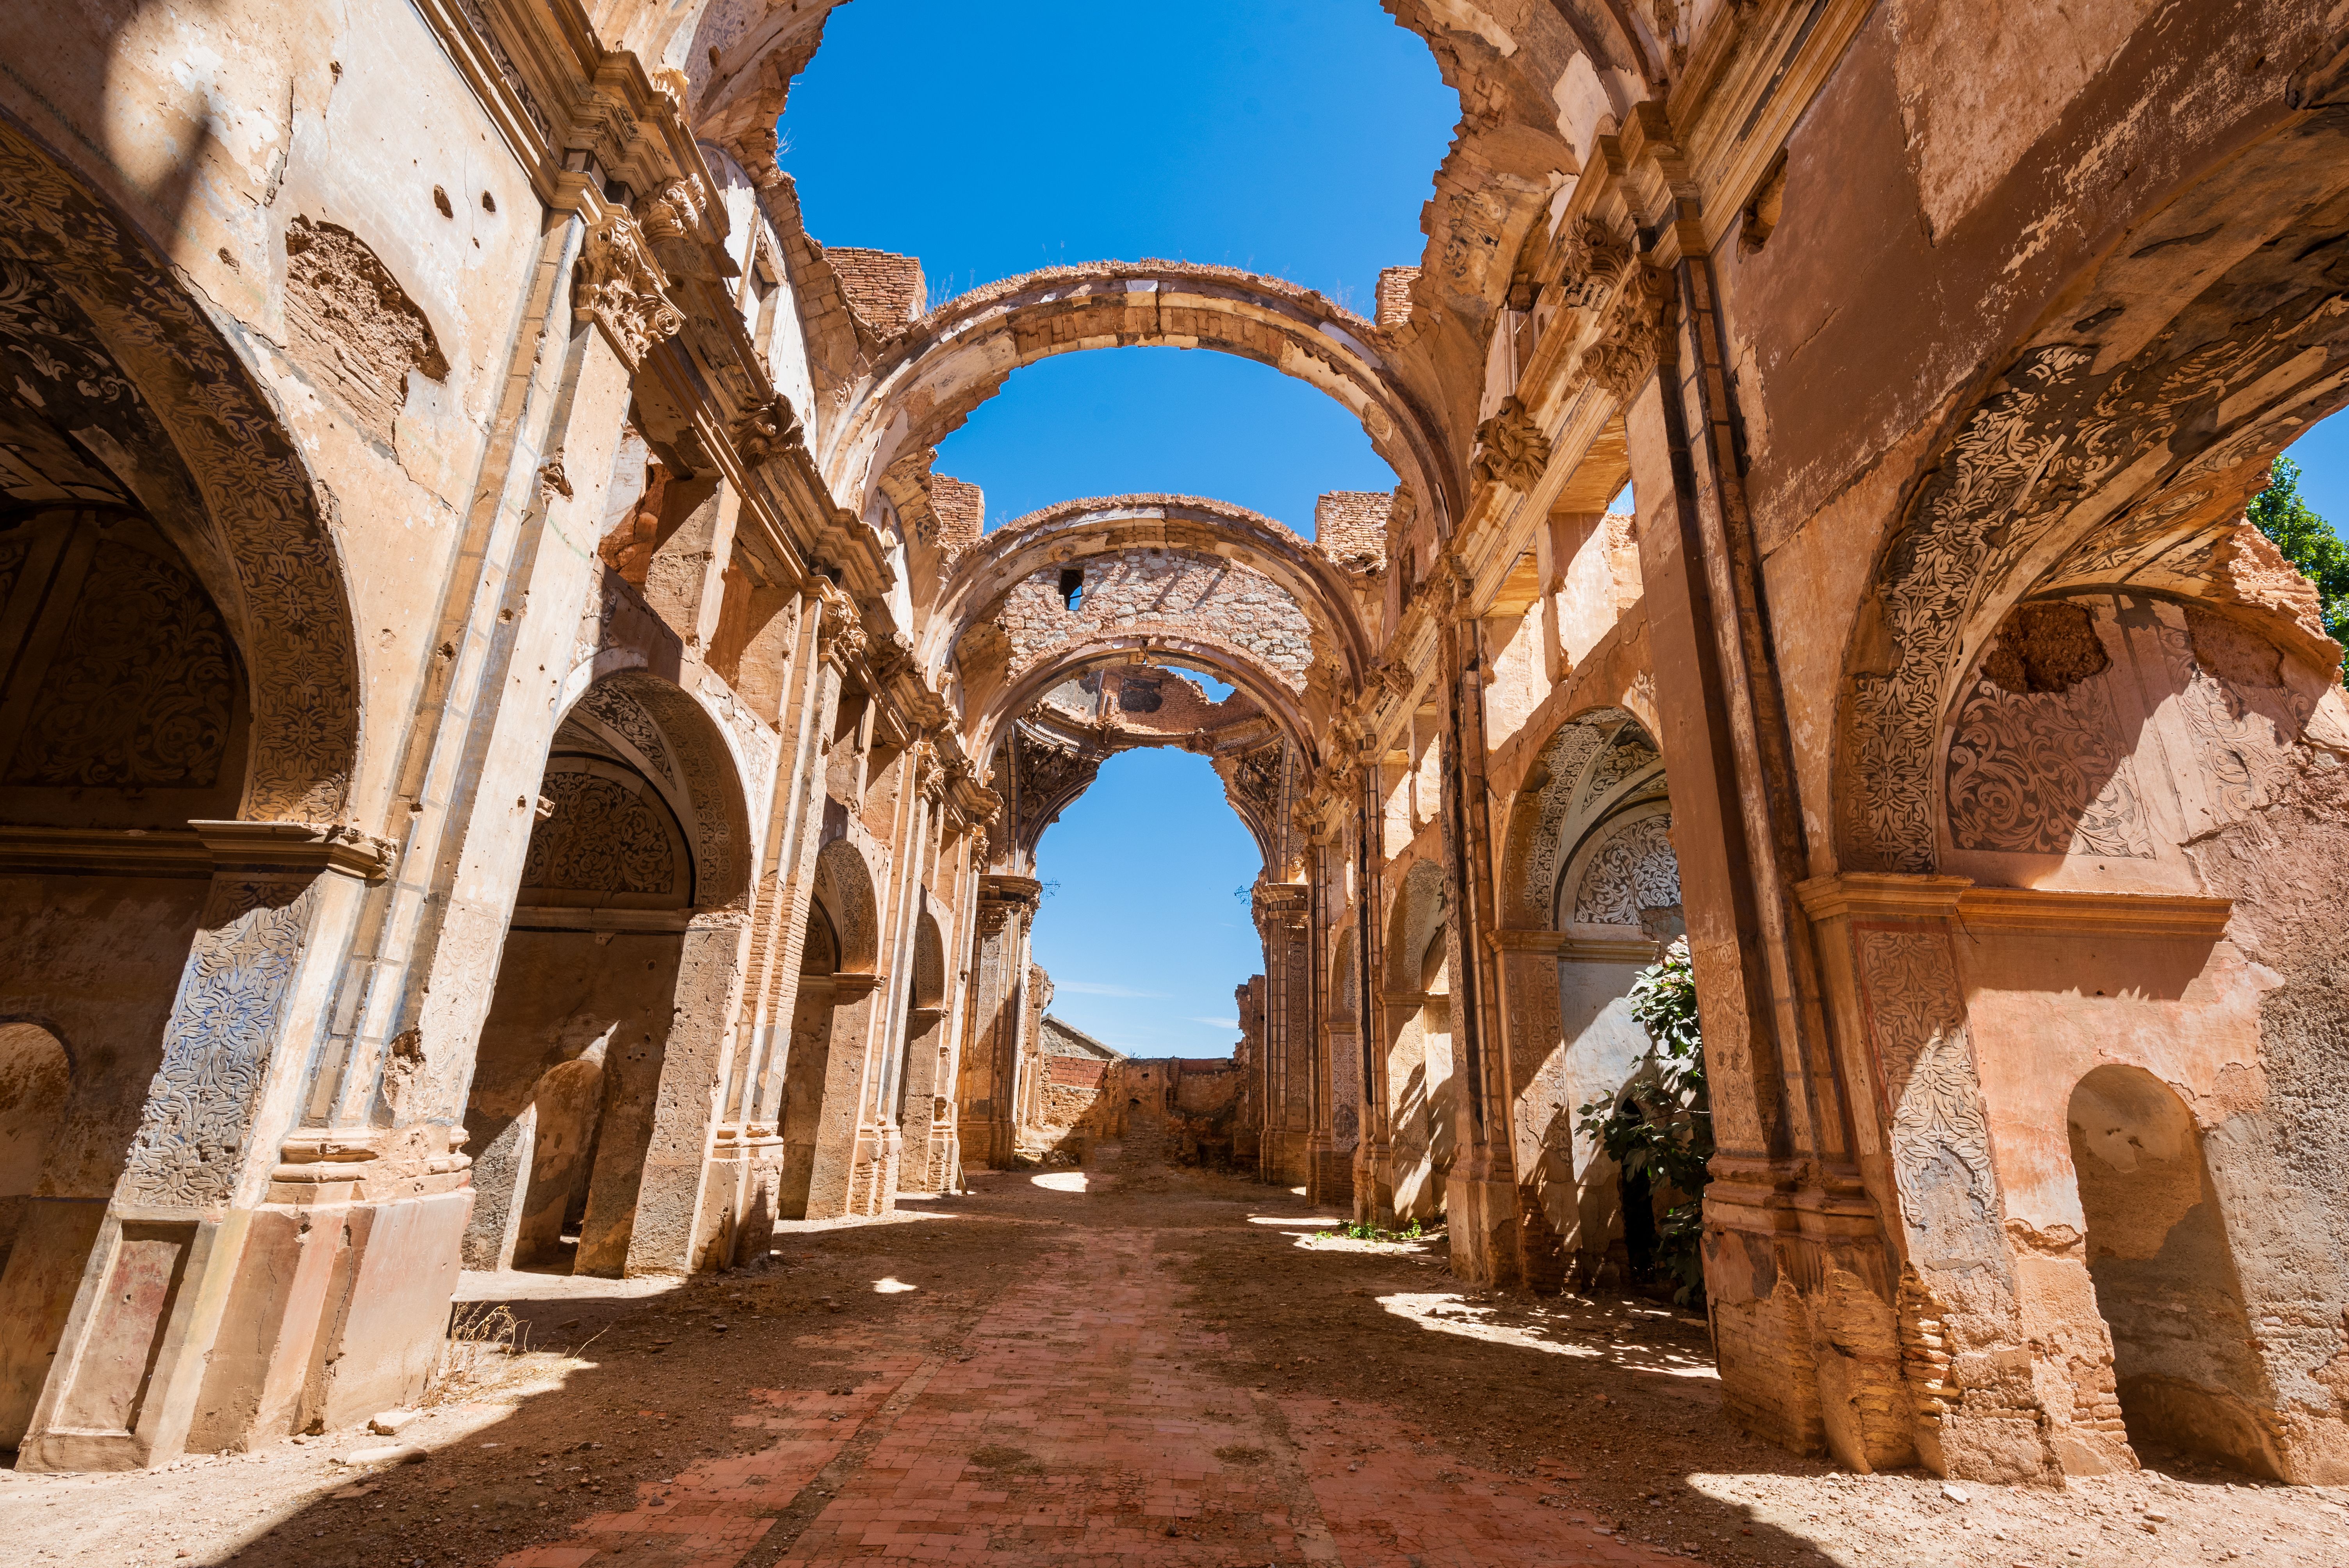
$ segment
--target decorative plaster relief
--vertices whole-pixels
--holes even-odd
[[[97,545],[78,601],[45,673],[4,779],[10,785],[112,788],[209,788],[218,778],[227,745],[236,677],[227,630],[195,580],[171,563],[129,545],[110,541]]]
[[[683,903],[688,893],[673,831],[662,819],[660,808],[618,780],[585,771],[550,771],[542,789],[553,810],[533,829],[522,877],[523,889],[666,896]]]
[[[1991,1262],[2002,1258],[2002,1212],[1954,958],[1945,932],[1908,925],[1855,923],[1853,929],[1878,1095],[1890,1122],[1893,1173],[1915,1259],[1930,1265]]]
[[[1682,903],[1676,861],[1670,841],[1671,815],[1658,813],[1625,819],[1603,828],[1586,865],[1572,905],[1574,923],[1639,926],[1644,910],[1674,908]]]
[[[118,1194],[123,1204],[153,1208],[214,1207],[230,1202],[278,1036],[279,1026],[318,896],[315,882],[215,880],[191,953],[163,1041],[161,1063],[153,1079]]]

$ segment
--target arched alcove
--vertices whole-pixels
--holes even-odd
[[[1391,1034],[1387,1052],[1387,1117],[1393,1211],[1399,1222],[1431,1221],[1444,1212],[1444,1173],[1454,1130],[1446,891],[1440,865],[1422,861],[1407,871],[1389,918],[1386,1010]]]
[[[636,1238],[637,1210],[672,1042],[719,1027],[678,985],[696,913],[739,901],[746,889],[748,851],[740,779],[707,715],[684,693],[644,671],[622,671],[586,688],[554,733],[494,992],[477,1049],[466,1120],[477,1151],[471,1175],[476,1202],[463,1247],[468,1267],[554,1269],[606,1275],[681,1263],[665,1255],[657,1265]]]
[[[776,1201],[779,1219],[847,1213],[864,1093],[864,1066],[883,995],[875,876],[859,847],[844,839],[828,843],[820,851],[790,1053],[786,1060],[781,1126],[783,1151]]]
[[[2176,1091],[2142,1068],[2106,1065],[2087,1073],[2073,1088],[2065,1117],[2085,1230],[2085,1248],[2098,1311],[2111,1336],[2114,1377],[2131,1442],[2208,1456],[2260,1475],[2282,1478],[2284,1466],[2269,1428],[2271,1397],[2256,1357],[2228,1225],[2204,1158],[2202,1138],[2192,1113]]]
[[[912,974],[909,977],[896,1112],[902,1139],[897,1186],[900,1191],[925,1192],[950,1190],[954,1180],[947,1092],[946,948],[936,911],[926,908],[916,917]]]

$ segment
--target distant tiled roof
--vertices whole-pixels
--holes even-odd
[[[1126,1060],[1126,1054],[1108,1046],[1051,1015],[1047,1015],[1042,1021],[1040,1041],[1045,1054],[1051,1056],[1085,1057],[1106,1061]]]

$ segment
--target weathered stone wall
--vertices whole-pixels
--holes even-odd
[[[1040,573],[1013,588],[990,616],[1009,638],[1009,667],[1016,676],[1065,645],[1093,637],[1161,635],[1195,639],[1231,649],[1299,691],[1314,658],[1310,624],[1294,599],[1267,576],[1216,557],[1168,550],[1142,549],[1095,558],[1069,570],[1077,579],[1064,589],[1061,569]],[[1071,588],[1080,595],[1074,610],[1067,604]]]

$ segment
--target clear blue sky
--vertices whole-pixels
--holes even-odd
[[[857,0],[833,14],[822,50],[792,90],[781,162],[796,179],[811,232],[823,242],[907,253],[922,259],[933,299],[1062,262],[1162,256],[1247,267],[1313,287],[1367,315],[1381,268],[1421,261],[1419,215],[1460,113],[1425,47],[1370,0],[1197,0],[1177,11],[1109,12],[1074,0],[1030,0],[1016,12],[965,0]],[[1313,499],[1324,490],[1389,489],[1395,480],[1338,405],[1268,368],[1211,353],[1133,349],[1064,356],[1023,371],[941,447],[939,469],[983,487],[990,528],[1057,500],[1145,490],[1202,494],[1267,512],[1309,536]],[[1261,964],[1245,907],[1230,894],[1257,873],[1257,851],[1204,759],[1178,753],[1130,753],[1116,758],[1042,841],[1040,874],[1060,883],[1039,920],[1036,952],[1061,985],[1054,1012],[1115,1046],[1139,1054],[1220,1055],[1234,1037],[1232,988]],[[2349,529],[2349,414],[2316,428],[2292,448],[2311,505]]]
[[[921,0],[856,0],[833,14],[822,49],[792,92],[781,164],[796,179],[810,232],[822,242],[907,253],[921,258],[933,298],[1061,263],[1158,256],[1237,266],[1288,278],[1368,315],[1380,269],[1422,260],[1419,216],[1460,114],[1426,47],[1370,0],[1198,0],[1179,9],[1109,11],[1073,0],[1030,0],[1018,8]],[[1313,498],[1329,490],[1388,490],[1396,481],[1349,414],[1324,396],[1265,366],[1207,352],[1139,348],[1063,356],[1021,372],[941,448],[938,469],[982,486],[990,527],[1064,498],[1150,490],[1198,494],[1258,510],[1310,536]],[[1232,895],[1258,873],[1257,851],[1206,759],[1176,751],[1121,754],[1041,841],[1040,874],[1060,885],[1040,909],[1035,951],[1057,983],[1056,1015],[1133,1055],[1219,1056],[1237,1037],[1233,989],[1262,965],[1247,906]]]
[[[1460,113],[1427,48],[1370,0],[1198,0],[1177,10],[1111,12],[1074,0],[1027,0],[1012,22],[999,6],[934,0],[856,0],[833,13],[822,48],[794,88],[781,128],[811,232],[821,241],[910,253],[922,259],[933,298],[1061,263],[1157,256],[1239,266],[1311,286],[1367,315],[1381,267],[1419,263],[1425,243],[1417,225]],[[1065,356],[1021,372],[940,449],[939,469],[982,486],[991,526],[1064,498],[1149,490],[1206,495],[1270,514],[1309,535],[1313,498],[1330,490],[1390,489],[1395,481],[1350,417],[1331,400],[1268,367],[1206,351],[1132,349]]]

